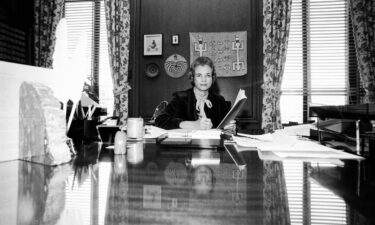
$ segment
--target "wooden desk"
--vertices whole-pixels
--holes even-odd
[[[192,154],[208,150],[165,149],[152,143],[144,143],[143,161],[137,164],[129,163],[126,155],[113,155],[111,151],[95,143],[80,147],[78,157],[69,164],[55,167],[50,167],[22,161],[0,162],[1,179],[0,224],[178,224],[312,224],[320,222],[334,225],[337,220],[342,224],[374,224],[374,170],[364,162],[350,161],[345,162],[345,166],[336,166],[332,164],[291,161],[261,161],[256,150],[241,152],[247,163],[246,170],[240,171],[225,152],[218,152],[221,164],[191,166]]]

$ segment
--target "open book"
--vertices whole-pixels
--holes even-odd
[[[240,89],[237,95],[235,102],[230,110],[217,127],[217,129],[221,129],[228,125],[230,121],[234,120],[238,114],[245,102],[247,98],[244,90]]]

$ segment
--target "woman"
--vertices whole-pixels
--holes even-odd
[[[184,91],[178,91],[173,94],[173,98],[162,113],[156,118],[155,122],[156,126],[166,129],[174,129],[178,128],[191,129],[207,129],[216,128],[229,110],[229,108],[222,96],[213,93],[209,90],[217,78],[213,61],[207,57],[199,57],[191,65],[189,73],[191,83],[193,87]],[[235,129],[235,121],[231,121],[230,129]]]

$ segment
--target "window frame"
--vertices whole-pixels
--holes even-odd
[[[300,89],[294,90],[286,88],[281,89],[287,93],[285,96],[302,96],[302,122],[305,123],[312,122],[309,113],[309,108],[312,102],[312,96],[317,95],[317,93],[313,93],[311,85],[312,84],[311,63],[311,53],[312,45],[311,47],[310,20],[310,2],[314,0],[301,0],[301,6],[302,28],[301,32],[302,38],[302,50],[301,48],[302,56],[302,88]],[[361,91],[358,71],[356,63],[355,51],[353,35],[351,27],[351,20],[348,1],[346,0],[346,8],[347,12],[346,19],[346,37],[346,63],[345,74],[346,86],[344,91],[346,98],[346,104],[356,104],[360,102]],[[289,43],[293,40],[289,39]],[[288,121],[292,123],[296,121]],[[284,73],[284,79],[286,77]]]

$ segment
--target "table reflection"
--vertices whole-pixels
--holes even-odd
[[[16,204],[15,210],[0,210],[1,224],[166,224],[313,224],[317,223],[340,224],[373,224],[374,218],[370,212],[374,204],[373,186],[361,174],[368,175],[367,168],[357,162],[347,162],[339,166],[328,163],[321,163],[290,161],[260,161],[257,151],[246,151],[242,153],[247,163],[246,170],[239,170],[225,152],[218,152],[220,163],[206,164],[191,164],[192,151],[177,149],[163,149],[153,144],[143,142],[143,160],[137,163],[130,163],[127,155],[115,155],[104,147],[95,144],[82,147],[76,159],[69,164],[53,167],[22,161],[0,163],[0,169],[7,168],[16,163],[17,183],[6,177],[0,183],[6,189],[18,187],[18,191],[11,197],[1,194],[4,203],[0,206]],[[358,176],[361,185],[357,186]],[[360,202],[367,203],[360,207]],[[363,170],[367,172],[358,173]]]
[[[116,155],[115,154],[110,173],[110,178],[108,186],[108,192],[106,208],[105,213],[105,224],[128,224],[129,214],[129,199],[128,192],[129,188],[128,181],[127,164],[127,160],[125,155]]]
[[[19,163],[19,170],[22,176],[19,176],[18,199],[17,224],[58,224],[59,219],[65,207],[65,196],[66,198],[65,190],[66,184],[65,182],[71,170],[70,165],[65,165],[57,167],[53,167],[30,163],[24,163]]]

